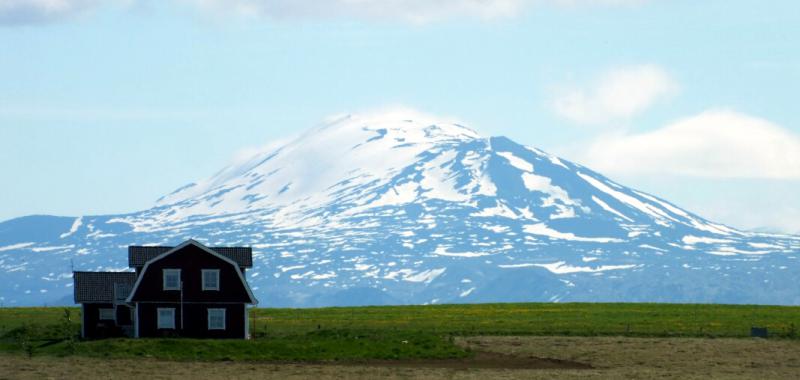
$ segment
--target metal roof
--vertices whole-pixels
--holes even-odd
[[[73,272],[74,290],[74,299],[76,303],[89,302],[99,302],[110,303],[114,302],[115,294],[115,286],[118,293],[129,292],[136,280],[136,274],[133,272]],[[126,293],[117,295],[117,299],[127,297]]]
[[[170,246],[128,246],[129,267],[140,267],[144,266],[146,262],[174,248]],[[239,267],[252,268],[252,248],[248,247],[207,247],[210,249],[234,261]]]

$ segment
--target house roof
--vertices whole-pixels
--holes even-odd
[[[136,280],[136,274],[133,272],[73,272],[74,288],[74,299],[76,303],[91,302],[97,302],[112,303],[114,300],[114,290],[115,284],[120,284],[120,289],[129,292]],[[123,300],[128,294],[121,294]]]
[[[257,304],[258,302],[244,277],[242,271],[238,268],[241,264],[231,258],[216,250],[206,246],[192,239],[190,239],[177,246],[170,249],[150,259],[146,260],[140,276],[138,276],[125,302],[132,302],[135,294],[150,265],[159,260],[190,245],[193,245],[214,256],[215,256],[233,266],[248,296],[250,304]],[[246,249],[248,253],[247,256],[251,261],[251,248],[233,247],[225,247],[234,249]],[[249,265],[252,266],[250,261]]]
[[[129,246],[128,252],[129,264],[130,267],[140,267],[144,266],[146,262],[158,256],[175,248],[171,246]],[[240,267],[252,268],[252,249],[249,247],[207,247],[215,252],[233,261]]]

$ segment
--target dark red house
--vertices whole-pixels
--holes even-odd
[[[100,338],[110,336],[155,337],[168,337],[177,336],[201,338],[249,338],[248,305],[258,304],[245,279],[245,270],[252,267],[252,250],[248,247],[207,247],[192,239],[175,247],[153,246],[129,246],[129,265],[135,272],[75,272],[73,276],[75,300],[82,308],[82,336],[86,338]]]

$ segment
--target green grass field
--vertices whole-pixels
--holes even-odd
[[[580,303],[523,303],[515,304],[355,307],[309,309],[255,309],[256,333],[271,335],[304,333],[316,329],[423,331],[444,335],[468,336],[487,335],[544,335],[601,336],[618,335],[652,337],[748,337],[752,326],[767,327],[774,337],[795,337],[795,328],[800,328],[800,307],[690,304]]]
[[[69,308],[72,322],[66,323],[63,308],[0,308],[0,352],[20,354],[125,358],[148,357],[176,360],[247,360],[308,361],[382,359],[449,358],[468,356],[470,353],[452,343],[453,337],[499,335],[581,336],[678,337],[749,337],[750,326],[768,327],[771,337],[782,339],[798,339],[796,328],[800,326],[800,307],[720,305],[648,304],[571,304],[528,303],[522,304],[441,305],[427,306],[351,307],[310,309],[256,309],[251,311],[253,340],[133,339],[111,339],[95,341],[74,341],[66,338],[76,336],[79,330],[79,308]]]

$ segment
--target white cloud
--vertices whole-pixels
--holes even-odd
[[[483,19],[492,19],[512,17],[533,6],[544,5],[572,8],[587,6],[617,6],[641,3],[645,0],[171,0],[175,2],[185,3],[216,14],[233,14],[272,19],[315,19],[350,18],[385,21],[389,20],[416,23],[427,23],[457,17],[471,17]],[[65,19],[85,11],[107,5],[120,3],[130,6],[143,2],[143,0],[0,0],[0,25],[12,25],[41,23]]]
[[[0,25],[6,25],[25,24],[46,22],[72,16],[99,4],[98,0],[0,0]]]
[[[749,178],[800,179],[800,137],[788,130],[763,119],[728,110],[711,110],[675,122],[655,131],[638,134],[614,136],[598,139],[589,147],[583,158],[586,164],[601,171],[623,174],[666,174],[714,178]]]
[[[574,122],[585,124],[601,124],[622,119],[628,119],[642,112],[658,101],[673,94],[677,91],[677,85],[664,69],[656,65],[649,64],[622,67],[611,70],[605,73],[591,85],[586,87],[567,86],[556,89],[552,107],[557,114]]]
[[[640,0],[181,0],[216,13],[232,13],[249,16],[277,19],[333,18],[338,17],[374,20],[390,20],[422,24],[457,17],[471,17],[483,19],[496,19],[516,16],[526,9],[538,5],[552,5],[564,7],[593,6],[614,6],[636,4],[644,2]]]
[[[280,19],[311,19],[343,17],[347,18],[393,20],[416,23],[426,23],[454,16],[467,16],[490,19],[514,16],[527,1],[523,0],[185,0],[204,9],[219,13],[232,13],[247,16]]]
[[[381,106],[358,110],[352,113],[342,113],[326,117],[324,122],[330,123],[338,120],[345,116],[354,116],[366,121],[405,120],[414,120],[421,123],[434,124],[439,124],[443,123],[450,124],[467,124],[462,120],[454,116],[439,114],[434,114],[426,112],[404,104],[388,104]]]
[[[559,6],[571,7],[588,6],[618,6],[635,5],[644,3],[650,0],[552,0],[552,4],[553,3]]]

